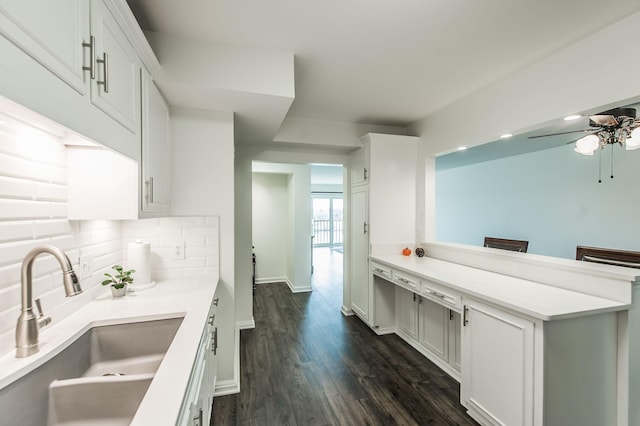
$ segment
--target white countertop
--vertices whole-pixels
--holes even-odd
[[[0,390],[51,359],[88,330],[95,326],[135,322],[180,317],[184,318],[137,412],[132,424],[145,425],[174,425],[180,412],[182,402],[189,380],[202,334],[205,327],[209,310],[218,282],[218,276],[208,276],[199,278],[164,281],[147,290],[130,293],[121,298],[113,299],[108,291],[65,319],[39,332],[40,351],[33,355],[25,358],[16,358],[13,351],[0,358]]]
[[[552,286],[449,262],[426,257],[395,255],[377,255],[369,257],[372,260],[448,287],[465,295],[489,302],[544,321],[556,320],[605,312],[610,312],[628,309],[630,304]]]

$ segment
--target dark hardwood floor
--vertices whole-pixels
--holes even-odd
[[[211,425],[476,425],[459,403],[459,384],[395,335],[377,336],[355,316],[345,317],[340,312],[342,300],[342,254],[325,249],[314,251],[313,292],[292,294],[285,283],[258,285],[255,295],[254,304],[255,329],[241,331],[241,390],[239,394],[215,398]]]

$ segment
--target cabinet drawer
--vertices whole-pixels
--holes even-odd
[[[393,282],[409,290],[416,292],[420,290],[420,284],[418,278],[412,275],[403,273],[402,272],[398,272],[394,270],[392,275],[393,277]]]
[[[391,268],[374,263],[372,263],[371,266],[371,270],[372,274],[378,276],[387,280],[391,280],[392,278],[392,272]]]
[[[423,280],[422,283],[421,294],[426,297],[435,302],[459,312],[461,311],[461,297],[457,294],[446,288],[438,284],[428,281]]]

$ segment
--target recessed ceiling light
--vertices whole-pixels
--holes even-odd
[[[456,149],[459,151],[463,151],[467,149],[467,147],[465,146],[461,146]]]
[[[575,114],[574,115],[570,115],[565,117],[564,120],[567,121],[571,121],[576,120],[582,117],[581,115]]]
[[[501,139],[504,139],[509,138],[513,136],[513,134],[509,133],[505,133],[500,136]]]

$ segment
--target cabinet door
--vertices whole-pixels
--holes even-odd
[[[420,344],[431,352],[439,356],[444,360],[448,360],[448,309],[428,299],[420,297],[419,304],[419,318]]]
[[[92,80],[91,97],[92,103],[135,134],[140,134],[140,86],[140,67],[138,58],[134,50],[113,14],[102,0],[92,0],[91,5],[91,32],[95,38],[96,60],[96,78]]]
[[[142,212],[168,212],[170,203],[171,167],[171,143],[169,109],[162,95],[153,81],[144,75],[143,106],[142,162],[143,173],[142,178]]]
[[[89,43],[89,8],[87,0],[3,0],[0,4],[0,33],[36,60],[51,72],[81,94],[85,94],[89,91],[86,82],[90,77],[88,73],[85,80],[83,66],[89,66],[90,62],[89,48],[83,49],[83,43]],[[84,59],[86,55],[87,60],[85,65]]]
[[[463,329],[461,400],[471,413],[479,417],[487,419],[492,423],[498,424],[527,426],[533,424],[533,388],[534,324],[528,320],[472,300],[466,300]]]
[[[449,363],[458,373],[461,369],[461,315],[454,311],[448,309],[449,321],[449,338],[448,336],[449,344]]]
[[[368,145],[366,144],[361,148],[360,148],[353,153],[351,157],[351,173],[350,171],[351,179],[351,185],[361,185],[367,183],[369,170],[368,169]]]
[[[369,253],[368,232],[368,225],[367,221],[368,215],[368,190],[364,187],[351,191],[351,213],[352,217],[350,233],[352,245],[351,256],[352,273],[351,278],[351,297],[352,309],[362,318],[369,323],[369,313],[370,302],[368,257]]]
[[[396,309],[397,329],[406,336],[417,341],[418,337],[418,323],[417,300],[416,294],[400,287],[396,287]]]

